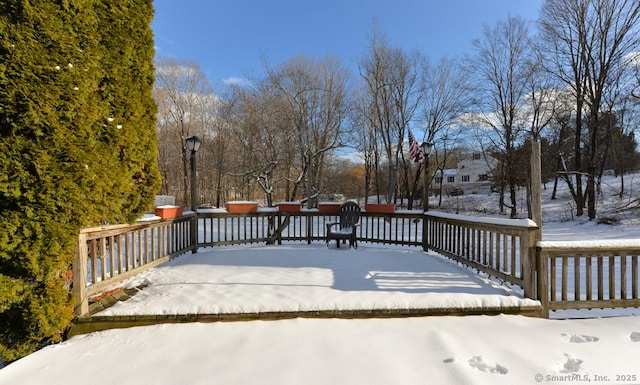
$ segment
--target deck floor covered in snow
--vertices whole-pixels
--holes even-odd
[[[357,249],[327,247],[323,244],[293,245],[258,245],[200,249],[197,254],[187,254],[137,276],[121,285],[130,295],[76,324],[75,333],[118,327],[168,322],[219,321],[307,317],[328,318],[360,318],[445,315],[495,314],[501,313],[535,315],[540,311],[540,303],[520,296],[509,288],[439,256],[425,253],[421,249],[405,247],[362,245]]]

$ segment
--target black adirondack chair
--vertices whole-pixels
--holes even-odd
[[[360,215],[361,211],[359,205],[353,202],[346,202],[341,206],[339,216],[339,222],[326,223],[326,243],[328,247],[330,240],[335,239],[337,242],[337,247],[340,248],[340,241],[345,244],[348,239],[349,243],[349,247],[357,248],[356,230],[360,223]]]

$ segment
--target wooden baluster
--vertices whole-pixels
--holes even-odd
[[[586,258],[585,275],[586,273],[585,281],[586,279],[586,300],[590,302],[593,298],[593,286],[592,263],[592,259],[590,254]]]
[[[620,255],[620,299],[627,299],[627,259],[628,257],[626,252],[622,252]]]

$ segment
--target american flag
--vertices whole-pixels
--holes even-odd
[[[410,129],[408,130],[409,142],[409,146],[410,160],[413,160],[414,162],[418,162],[423,165],[424,161],[423,156],[418,144],[415,139]]]

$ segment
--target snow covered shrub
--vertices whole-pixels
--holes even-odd
[[[8,362],[28,354],[46,342],[60,340],[73,315],[71,295],[65,285],[73,258],[78,231],[85,226],[131,221],[151,207],[159,182],[156,158],[155,106],[151,92],[153,84],[153,38],[150,26],[153,12],[151,0],[135,0],[127,2],[104,0],[13,0],[0,3],[0,354]]]

